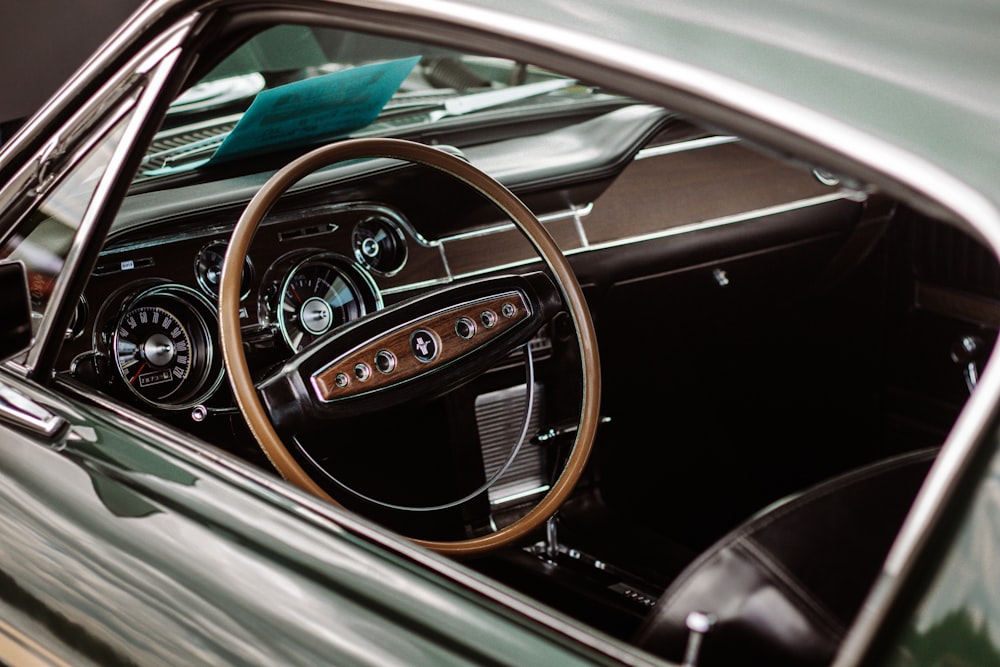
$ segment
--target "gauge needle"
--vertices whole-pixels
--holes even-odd
[[[129,382],[130,385],[134,384],[135,381],[146,366],[149,361],[143,361],[139,368],[133,376]]]

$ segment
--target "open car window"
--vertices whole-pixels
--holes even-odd
[[[97,187],[105,173],[115,148],[121,140],[131,116],[127,116],[116,124],[62,180],[20,223],[0,249],[0,259],[20,260],[26,265],[33,315],[33,329],[37,327],[45,313],[57,279],[62,271],[74,239]]]

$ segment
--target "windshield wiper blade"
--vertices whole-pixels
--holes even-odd
[[[462,115],[509,103],[526,99],[569,87],[577,83],[576,79],[555,79],[466,95],[448,99],[440,105],[444,108],[432,110],[428,115],[431,123],[445,117]]]

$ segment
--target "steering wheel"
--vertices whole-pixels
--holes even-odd
[[[582,386],[578,429],[564,464],[547,494],[521,518],[487,535],[450,541],[414,539],[417,544],[451,556],[475,555],[518,541],[545,522],[567,498],[582,473],[593,444],[599,419],[600,371],[595,331],[579,283],[559,247],[528,208],[504,186],[460,157],[420,143],[394,139],[355,139],[327,145],[294,160],[272,176],[252,199],[235,227],[224,259],[219,296],[220,339],[225,365],[239,410],[269,460],[286,480],[336,505],[340,505],[293,456],[283,437],[343,415],[375,411],[422,396],[443,393],[477,376],[531,337],[556,312],[568,310],[574,326],[581,367]],[[528,240],[549,269],[549,273],[504,276],[458,283],[380,310],[330,331],[255,384],[247,364],[239,316],[242,266],[255,232],[268,211],[291,186],[313,171],[343,161],[380,157],[425,165],[461,181],[502,210]]]

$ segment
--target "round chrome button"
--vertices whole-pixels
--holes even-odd
[[[419,329],[411,334],[410,341],[411,351],[418,360],[424,363],[430,362],[437,358],[440,350],[438,340],[435,334],[428,330],[424,329]]]
[[[487,328],[491,328],[497,324],[498,318],[497,314],[491,310],[485,310],[480,314],[480,319],[483,325]]]
[[[391,373],[396,368],[396,358],[389,350],[381,350],[375,354],[375,367],[383,374]]]
[[[467,317],[462,317],[455,323],[455,333],[461,338],[465,340],[471,339],[476,333],[476,325],[474,321]]]
[[[342,372],[338,372],[335,376],[334,380],[334,384],[339,388],[343,388],[347,387],[350,382],[350,378],[347,374]]]
[[[501,314],[506,318],[511,318],[515,316],[517,312],[517,307],[511,303],[507,302],[501,305]]]
[[[356,378],[360,381],[365,381],[369,379],[372,372],[370,367],[365,363],[357,363],[354,367],[354,373]]]

